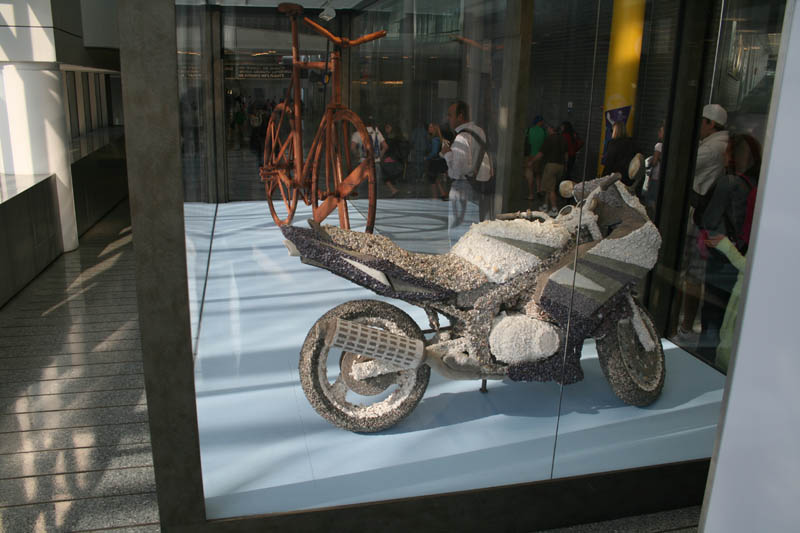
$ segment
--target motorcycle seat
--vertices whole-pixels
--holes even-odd
[[[352,251],[367,259],[373,259],[370,264],[386,262],[392,266],[383,269],[385,275],[389,276],[394,286],[411,284],[420,287],[433,285],[447,292],[460,292],[472,290],[488,282],[486,275],[477,267],[454,253],[432,254],[414,252],[403,249],[385,236],[345,230],[334,226],[311,225],[324,238],[328,238],[333,244]]]

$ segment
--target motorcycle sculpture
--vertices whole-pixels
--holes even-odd
[[[403,300],[426,310],[433,333],[428,339],[410,316],[392,304],[373,300],[353,300],[329,310],[311,327],[300,352],[299,373],[303,390],[314,409],[334,425],[356,432],[375,432],[389,428],[408,415],[420,401],[428,385],[431,368],[450,379],[483,381],[481,390],[486,392],[486,380],[551,381],[570,385],[584,378],[580,360],[584,339],[594,337],[602,370],[616,395],[627,404],[644,407],[657,399],[664,384],[665,364],[660,338],[648,313],[635,299],[634,287],[655,264],[662,237],[639,202],[620,181],[619,173],[566,187],[578,204],[564,207],[555,218],[533,211],[502,215],[496,220],[474,224],[446,255],[415,254],[399,248],[386,237],[321,226],[310,220],[311,229],[281,226],[290,254],[299,256],[303,262],[328,270],[384,296]],[[448,318],[449,328],[439,326],[439,315]]]

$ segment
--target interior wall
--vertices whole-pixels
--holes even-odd
[[[82,24],[84,45],[88,47],[119,48],[119,29],[117,21],[117,0],[80,0],[80,12]]]

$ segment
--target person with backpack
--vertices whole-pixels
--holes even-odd
[[[486,134],[483,129],[470,120],[468,105],[462,101],[457,101],[448,107],[448,122],[456,135],[452,144],[445,142],[440,153],[447,163],[448,176],[453,180],[449,195],[448,234],[451,246],[468,230],[470,225],[487,217],[491,211],[491,188],[494,183],[494,177]]]
[[[374,161],[376,183],[381,181],[382,175],[381,166],[380,162],[388,148],[388,145],[383,135],[375,124],[373,116],[367,116],[365,122],[367,134],[372,145]],[[355,131],[351,137],[351,153],[356,157],[359,162],[363,161],[366,157],[366,150],[363,144],[362,139],[358,131]],[[397,189],[392,186],[390,189],[393,197],[398,193]]]
[[[718,242],[724,237],[743,255],[747,249],[761,161],[761,146],[751,135],[740,135],[731,136],[726,151],[727,174],[719,177],[709,191],[710,199],[703,213],[700,225],[702,238],[707,241],[711,239]],[[740,272],[731,257],[737,258],[725,246],[708,250],[704,283],[705,294],[701,314],[703,330],[698,352],[712,362],[717,354],[717,347],[722,340],[722,327],[727,303],[731,297]]]

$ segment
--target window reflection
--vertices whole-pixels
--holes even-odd
[[[675,342],[723,370],[727,369],[734,329],[739,313],[739,296],[746,253],[750,246],[750,230],[759,181],[761,158],[777,59],[785,1],[753,3],[741,0],[724,3],[724,9],[718,11],[721,18],[713,68],[704,75],[705,105],[698,119],[699,141],[686,214],[687,220],[676,300],[679,305],[676,313]]]

